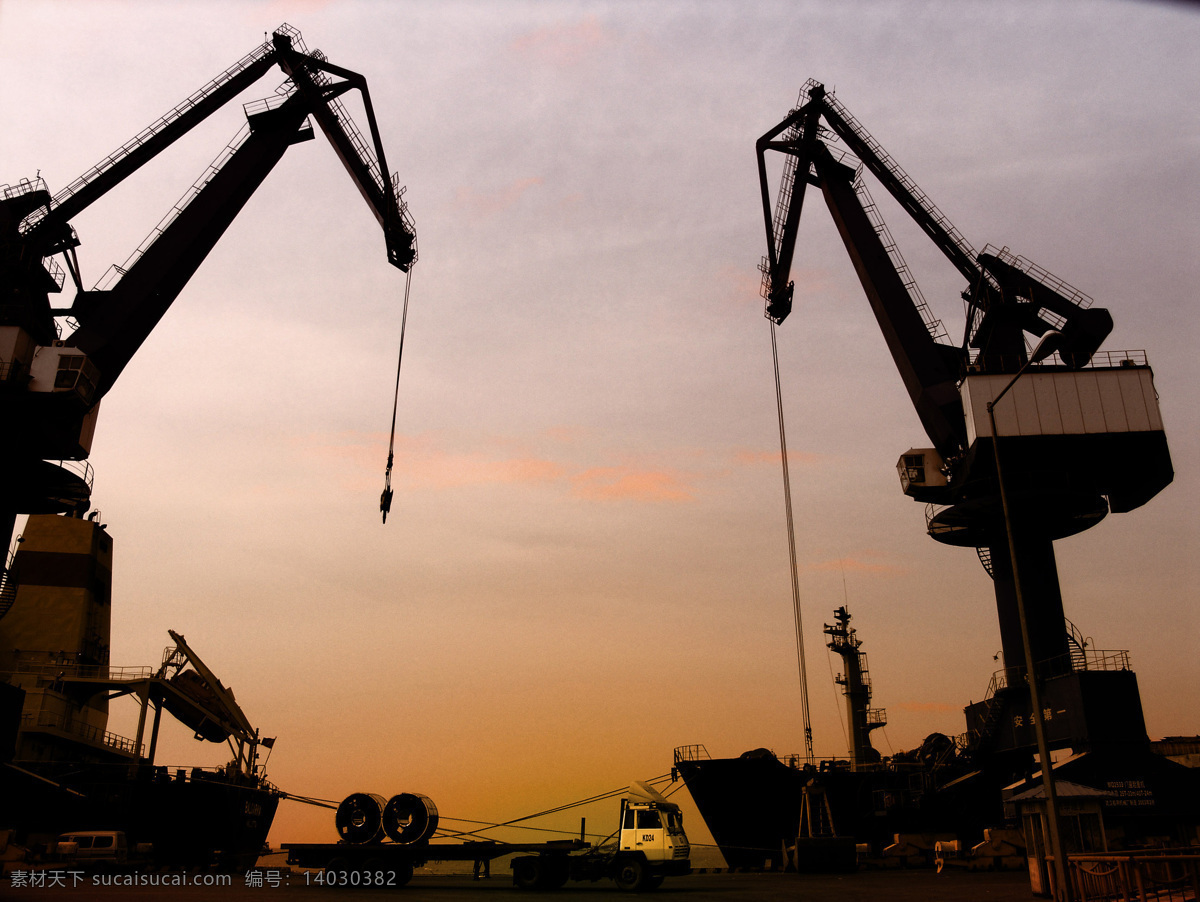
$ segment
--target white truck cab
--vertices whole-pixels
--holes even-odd
[[[628,888],[622,884],[632,879],[640,883],[643,879],[651,888],[660,884],[667,873],[687,873],[690,866],[690,845],[683,827],[682,812],[678,806],[644,783],[635,783],[622,801],[620,830],[618,839],[619,859],[637,863],[635,870],[645,872],[639,879],[632,874],[622,874],[623,869],[618,865],[617,882],[622,889]]]

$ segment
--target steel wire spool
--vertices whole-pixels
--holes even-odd
[[[336,812],[335,821],[340,838],[347,843],[361,844],[381,841],[384,835],[383,824],[383,814],[386,801],[381,795],[366,793],[354,793],[342,801]]]
[[[439,818],[436,806],[429,797],[416,793],[402,793],[393,797],[387,802],[383,815],[383,828],[391,839],[398,844],[412,844],[427,840],[433,836],[437,828]]]

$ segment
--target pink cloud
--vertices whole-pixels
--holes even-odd
[[[455,488],[472,485],[560,485],[568,488],[573,497],[594,502],[621,500],[654,503],[691,501],[694,493],[679,473],[626,466],[579,468],[550,459],[527,454],[506,453],[507,442],[492,442],[491,451],[446,452],[430,437],[397,436],[392,478],[393,485],[437,489]],[[304,454],[336,464],[339,482],[345,487],[360,490],[374,486],[385,470],[388,442],[386,434],[343,433],[321,437],[305,445]],[[566,428],[552,431],[562,443],[577,441],[579,432]]]
[[[762,274],[745,266],[726,265],[716,270],[715,277],[718,284],[723,287],[722,294],[740,306],[745,305],[758,305],[762,303],[760,292]]]
[[[441,455],[412,459],[406,457],[397,463],[397,469],[406,464],[407,469],[396,474],[410,484],[441,488],[483,484],[529,484],[553,482],[564,475],[563,467],[556,462],[534,458],[491,459],[481,453],[455,455]]]
[[[458,207],[466,209],[480,219],[497,214],[513,206],[527,190],[542,183],[543,179],[539,177],[530,177],[518,180],[493,192],[480,192],[469,186],[460,186],[457,190],[454,203]]]
[[[909,571],[905,568],[886,563],[868,561],[853,557],[841,558],[807,565],[804,569],[811,572],[828,571],[851,571],[879,575],[894,576],[903,575]],[[879,556],[874,552],[862,552],[865,557]]]
[[[614,40],[613,33],[600,24],[595,16],[589,16],[575,23],[546,26],[517,37],[511,44],[513,50],[519,54],[534,57],[557,66],[564,67],[576,64]]]
[[[447,453],[438,449],[428,438],[397,436],[392,480],[410,485],[440,488],[489,483],[524,484],[553,481],[564,476],[564,467],[553,461],[524,456],[497,457],[480,452],[462,453]],[[387,434],[343,433],[326,436],[308,446],[307,453],[315,457],[337,463],[342,484],[361,488],[370,479],[381,478],[386,466],[388,439]]]
[[[832,278],[832,271],[828,269],[819,267],[793,267],[792,276],[795,285],[794,302],[809,301],[820,304],[827,301],[831,290]]]
[[[598,467],[581,471],[571,476],[573,494],[581,498],[600,501],[629,500],[660,502],[680,502],[692,500],[693,494],[690,488],[684,484],[677,474],[665,471],[641,471],[623,467]]]
[[[780,452],[776,450],[767,451],[751,450],[743,450],[734,453],[734,460],[741,465],[752,466],[767,464],[774,466],[780,466]],[[813,466],[819,464],[822,459],[821,455],[805,452],[790,450],[788,454],[789,465]]]
[[[576,426],[560,426],[546,429],[542,434],[547,438],[560,444],[575,444],[586,438],[588,432],[584,427]]]

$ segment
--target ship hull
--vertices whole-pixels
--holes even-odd
[[[168,772],[163,768],[111,766],[59,774],[51,767],[28,768],[19,764],[0,768],[0,794],[6,799],[2,826],[17,828],[16,840],[30,846],[51,841],[63,833],[87,830],[118,830],[125,833],[131,850],[144,843],[152,847],[148,857],[156,867],[216,867],[237,872],[253,866],[265,845],[281,794],[263,784],[231,782],[214,773],[200,770]]]
[[[981,838],[983,826],[1002,819],[998,781],[979,772],[933,792],[930,771],[918,765],[910,767],[881,766],[856,772],[844,766],[847,762],[826,762],[826,768],[794,766],[761,749],[733,758],[676,760],[676,767],[730,868],[755,868],[787,864],[787,850],[802,833],[814,836],[833,835],[870,846],[876,855],[900,833],[948,832],[967,838]],[[801,825],[806,790],[810,809],[809,823]],[[954,775],[939,772],[944,781]]]
[[[727,864],[730,868],[753,868],[781,860],[785,842],[794,842],[797,835],[803,790],[809,778],[803,771],[786,765],[769,752],[749,752],[738,758],[690,760],[677,760],[676,767]]]

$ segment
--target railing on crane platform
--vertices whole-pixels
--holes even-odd
[[[143,144],[191,110],[212,93],[220,88],[247,68],[275,52],[273,45],[269,41],[262,44],[175,106],[164,115],[73,181],[53,197],[52,205],[57,206],[101,176]],[[23,233],[27,233],[49,213],[48,207],[30,214],[21,224],[20,228]],[[285,25],[280,31],[291,27]]]

